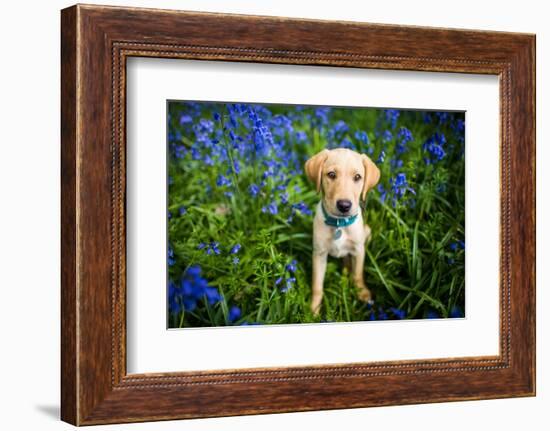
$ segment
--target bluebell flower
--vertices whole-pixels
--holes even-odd
[[[449,119],[450,118],[449,113],[445,112],[436,112],[434,113],[439,122],[439,124],[443,124],[447,122]]]
[[[186,152],[187,152],[185,147],[182,145],[176,145],[172,148],[174,148],[174,154],[176,158],[181,159],[185,157]]]
[[[331,110],[331,108],[327,107],[320,107],[315,109],[314,113],[315,117],[315,122],[318,126],[322,127],[328,124],[328,117]]]
[[[368,144],[369,142],[368,134],[364,131],[358,130],[360,131],[356,131],[355,135],[354,135],[357,140],[363,144]]]
[[[356,147],[349,139],[345,138],[340,142],[339,148],[345,148],[353,150],[356,150]]]
[[[231,254],[236,254],[240,251],[241,247],[241,244],[237,243],[231,248],[230,253]]]
[[[297,268],[297,262],[294,258],[290,263],[285,266],[285,269],[290,272],[296,272]]]
[[[169,312],[176,314],[180,313],[182,309],[182,302],[180,296],[178,287],[170,280],[168,287]]]
[[[450,249],[453,251],[460,249],[458,248],[463,249],[465,248],[465,244],[464,241],[460,240],[457,241],[450,244]]]
[[[241,316],[241,311],[239,307],[235,305],[234,305],[230,307],[228,315],[228,319],[230,322],[234,322],[240,318]]]
[[[212,305],[222,300],[222,298],[217,288],[213,287],[205,287],[204,292],[209,304]]]
[[[383,185],[382,184],[378,184],[377,189],[379,193],[380,197],[380,201],[383,203],[385,202],[387,195],[387,193]]]
[[[272,202],[266,206],[262,207],[262,212],[265,213],[269,213],[273,215],[279,214],[278,213],[278,207],[276,202],[274,201]]]
[[[463,120],[459,118],[455,122],[451,123],[451,128],[454,132],[457,139],[461,144],[464,144],[465,138],[465,124]]]
[[[213,117],[215,121],[220,121],[221,117],[219,113],[218,112],[214,112]]]
[[[249,193],[252,197],[256,197],[259,193],[260,192],[260,188],[259,186],[255,184],[251,184],[248,189]]]
[[[282,293],[286,292],[291,289],[294,285],[296,281],[296,278],[294,277],[290,277],[285,281],[285,285],[280,289]]]
[[[181,216],[187,213],[187,212],[186,208],[182,205],[181,207],[180,205],[179,211],[178,209],[180,216]]]
[[[395,307],[391,307],[390,310],[394,315],[396,318],[397,319],[404,319],[406,316],[406,311],[404,310],[399,309]]]
[[[217,177],[216,182],[216,184],[218,187],[229,186],[232,184],[230,179],[227,178],[223,175],[219,174]]]
[[[382,142],[385,143],[389,142],[393,139],[393,135],[391,131],[389,130],[385,130],[382,134]]]
[[[386,155],[384,150],[382,150],[379,155],[378,159],[377,159],[376,163],[383,163],[385,159],[385,157]]]
[[[335,134],[338,133],[338,134],[347,132],[348,130],[349,132],[349,126],[342,120],[340,120],[336,122],[332,129]]]
[[[384,112],[386,120],[386,121],[390,123],[392,129],[396,128],[397,122],[397,121],[400,115],[400,111],[395,109],[385,109]]]
[[[401,159],[397,159],[395,158],[390,161],[390,165],[392,169],[392,170],[399,169],[402,167],[403,167],[403,162]]]
[[[207,254],[211,254],[214,253],[214,254],[219,255],[221,252],[219,248],[219,242],[211,242],[207,251]]]
[[[182,114],[180,117],[179,121],[180,125],[189,124],[187,123],[192,123],[193,120],[191,116],[186,114]]]
[[[296,210],[305,215],[312,215],[313,213],[311,209],[302,201],[302,202],[297,203],[292,205],[292,208]]]
[[[206,154],[203,158],[203,163],[207,166],[214,166],[215,162],[214,161],[211,157],[210,155]]]
[[[201,276],[201,269],[199,265],[189,267],[184,274],[181,280],[179,287],[170,280],[169,287],[169,308],[171,313],[179,313],[182,308],[186,311],[193,311],[196,307],[198,301],[204,298],[212,305],[218,302],[222,299],[216,287],[209,286],[207,280]]]
[[[440,318],[439,312],[438,314],[435,310],[428,310],[426,314],[426,318],[429,319],[436,319]]]
[[[275,286],[279,285],[283,280],[283,278],[282,277],[278,277],[275,281]]]
[[[460,306],[456,305],[451,309],[451,311],[449,315],[450,318],[460,318],[464,317],[464,313],[461,308]]]
[[[174,253],[174,252],[171,246],[169,246],[168,249],[168,260],[167,258],[168,264],[169,266],[173,266],[175,264]]]
[[[390,183],[393,199],[395,205],[396,201],[404,197],[405,193],[408,191],[412,193],[412,194],[416,194],[414,190],[409,185],[407,181],[405,173],[398,173],[395,177],[390,179]]]
[[[446,139],[444,135],[439,133],[436,133],[431,137],[423,144],[422,149],[428,153],[427,157],[424,158],[426,164],[432,164],[442,160],[445,157],[446,153],[443,147],[446,143]]]
[[[414,139],[413,138],[411,131],[405,127],[401,127],[397,135],[397,143],[395,148],[395,152],[397,155],[401,155],[407,151],[407,144]]]
[[[280,198],[281,204],[286,205],[289,201],[289,194],[287,193],[282,193],[280,196]]]
[[[307,134],[303,131],[297,131],[295,137],[296,135],[296,141],[299,143],[305,143],[307,140]]]
[[[219,242],[212,242],[208,244],[204,243],[202,243],[198,244],[197,249],[201,250],[205,250],[205,252],[208,256],[214,254],[219,255],[221,252],[219,248]]]

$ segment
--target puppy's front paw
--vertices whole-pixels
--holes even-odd
[[[371,292],[368,288],[364,287],[365,288],[361,288],[358,292],[358,299],[361,301],[368,303],[372,303],[373,301]]]
[[[313,315],[315,316],[319,316],[321,305],[321,300],[320,298],[316,298],[314,297],[311,304],[311,310]]]

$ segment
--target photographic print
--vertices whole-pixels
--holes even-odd
[[[167,205],[167,315],[169,328],[344,322],[465,317],[465,113],[396,109],[182,101],[167,101],[168,188]]]

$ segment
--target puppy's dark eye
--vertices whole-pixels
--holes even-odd
[[[354,181],[356,182],[360,181],[362,177],[361,176],[360,174],[356,174],[354,177]]]
[[[331,179],[335,179],[336,177],[336,173],[333,171],[331,171],[327,173],[327,176]]]

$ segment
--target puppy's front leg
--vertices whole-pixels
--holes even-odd
[[[370,290],[366,286],[363,273],[364,269],[365,250],[364,247],[360,247],[356,254],[352,258],[352,269],[353,279],[355,286],[358,290],[358,297],[361,301],[368,302],[372,300],[372,296]]]
[[[324,279],[327,263],[327,253],[323,252],[319,253],[314,251],[313,258],[312,283],[312,296],[311,309],[314,315],[318,315],[320,310],[321,303],[323,295],[323,287]]]

